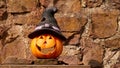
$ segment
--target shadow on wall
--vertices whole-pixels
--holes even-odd
[[[8,13],[6,12],[8,11],[4,12],[0,20],[6,20],[8,17]]]
[[[90,60],[89,64],[91,67],[92,68],[103,68],[103,67],[102,63],[99,62],[95,60]]]

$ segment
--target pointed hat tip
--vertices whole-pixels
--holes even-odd
[[[55,13],[59,10],[55,7],[53,6],[48,8],[47,7],[46,11],[50,11]]]

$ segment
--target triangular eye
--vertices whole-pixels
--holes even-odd
[[[49,38],[50,39],[52,39],[51,35]]]
[[[43,36],[40,36],[39,39],[43,39]]]

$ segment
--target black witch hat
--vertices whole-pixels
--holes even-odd
[[[32,39],[33,39],[33,38],[38,36],[42,34],[52,34],[52,35],[57,37],[61,39],[62,40],[66,40],[66,39],[62,34],[56,20],[54,17],[54,15],[57,11],[57,8],[53,7],[49,8],[48,8],[43,12],[42,19],[40,23],[35,29],[35,31],[34,31],[27,36]]]

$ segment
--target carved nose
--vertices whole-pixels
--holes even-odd
[[[45,40],[44,44],[48,43],[46,42]]]

